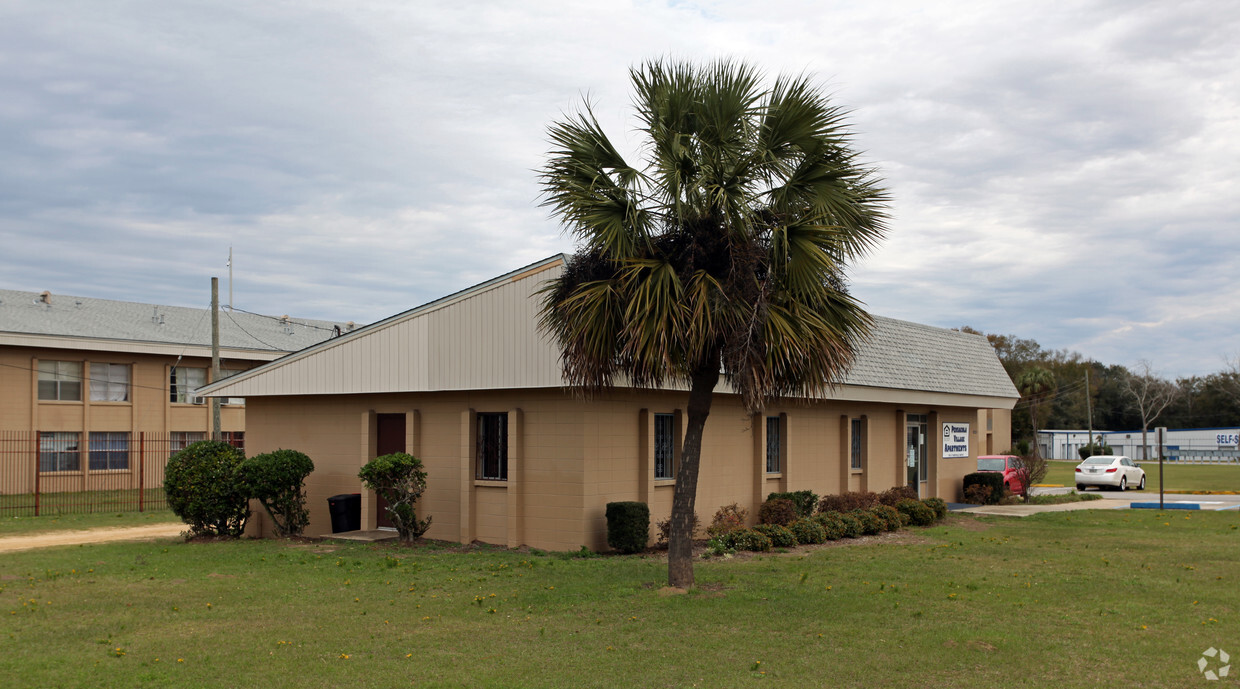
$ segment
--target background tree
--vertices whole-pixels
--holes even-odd
[[[1135,372],[1129,375],[1125,384],[1125,389],[1135,410],[1141,419],[1142,441],[1142,460],[1148,459],[1148,427],[1171,403],[1178,395],[1178,388],[1169,381],[1156,375],[1149,361],[1140,360]]]
[[[1017,379],[1016,386],[1028,408],[1032,425],[1031,459],[1038,461],[1041,457],[1037,436],[1039,408],[1055,395],[1056,388],[1055,379],[1052,373],[1047,369],[1036,365],[1024,371]]]
[[[806,77],[779,76],[768,88],[755,68],[723,60],[702,66],[659,60],[631,70],[635,107],[644,139],[644,167],[631,167],[607,137],[589,108],[549,128],[553,149],[541,174],[546,203],[581,245],[561,276],[545,288],[541,325],[560,345],[564,379],[585,395],[609,388],[617,375],[640,388],[677,384],[689,387],[682,455],[675,485],[669,542],[669,585],[692,586],[692,526],[704,428],[721,375],[753,413],[781,395],[819,395],[842,377],[872,319],[845,289],[845,268],[883,236],[886,194],[852,149],[842,110],[830,104]]]

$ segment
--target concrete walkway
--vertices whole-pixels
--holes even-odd
[[[0,537],[0,552],[11,552],[49,547],[79,545],[119,541],[146,540],[176,537],[188,529],[186,524],[180,523],[164,523],[131,527],[108,527],[84,530],[70,530]]]
[[[1023,517],[1044,512],[1058,512],[1091,509],[1127,509],[1130,505],[1130,500],[1110,499],[1103,499],[1048,505],[994,505],[973,507],[960,510],[961,513],[985,515]]]

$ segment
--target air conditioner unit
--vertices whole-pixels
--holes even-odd
[[[191,404],[199,405],[203,405],[206,401],[204,397],[198,396],[191,396],[189,400]]]

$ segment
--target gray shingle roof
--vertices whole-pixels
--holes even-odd
[[[52,294],[50,304],[42,302],[40,293],[0,289],[0,332],[179,345],[211,346],[210,309],[159,305]],[[220,339],[222,348],[287,352],[299,350],[332,337],[338,325],[342,331],[348,330],[345,323],[291,318],[285,322],[278,318],[220,309]]]
[[[854,363],[842,382],[848,385],[1018,398],[1018,393],[991,346],[984,336],[883,317],[874,316],[875,324],[870,340],[860,347]]]

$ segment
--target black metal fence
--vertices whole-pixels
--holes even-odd
[[[206,434],[199,432],[162,433],[136,432],[42,432],[0,431],[0,517],[100,512],[137,512],[168,509],[163,489],[165,467],[170,456],[193,442],[205,439]],[[225,440],[244,450],[244,433],[227,433]]]

